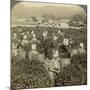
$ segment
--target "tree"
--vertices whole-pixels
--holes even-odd
[[[75,15],[71,17],[71,20],[75,21],[75,22],[79,21],[86,22],[86,16],[84,15]]]
[[[31,16],[31,17],[33,21],[37,21],[37,18],[35,16]]]

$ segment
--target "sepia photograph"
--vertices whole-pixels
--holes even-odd
[[[10,29],[11,35],[11,90],[27,89],[36,88],[58,87],[70,86],[74,86],[87,85],[87,5],[70,4],[58,3],[54,3],[36,2],[26,1],[28,2],[22,1],[13,1],[15,2],[11,2],[11,31]]]

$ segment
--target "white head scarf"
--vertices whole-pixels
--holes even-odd
[[[58,32],[60,35],[61,31],[61,30],[59,30]]]
[[[27,36],[25,35],[24,34],[23,39],[27,39]]]
[[[80,43],[80,47],[83,48],[84,46],[84,44],[82,43]]]
[[[32,31],[31,33],[33,36],[34,32],[34,31]]]
[[[57,40],[58,38],[59,37],[55,36],[54,35],[53,40]]]
[[[33,34],[33,38],[36,38],[36,36],[37,35]]]
[[[16,39],[17,38],[17,34],[15,33],[14,32],[13,39]]]
[[[57,51],[56,49],[53,53],[53,57],[58,57],[59,55],[58,49]]]
[[[36,44],[32,44],[31,48],[32,50],[36,50]]]

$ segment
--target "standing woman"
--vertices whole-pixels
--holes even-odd
[[[22,45],[24,52],[25,50],[26,55],[25,56],[27,60],[28,58],[28,48],[29,50],[28,46],[29,42],[28,43],[27,35],[25,35],[23,36]]]
[[[53,55],[52,59],[49,60],[49,59],[46,60],[46,64],[48,68],[48,71],[50,79],[50,84],[51,88],[53,86],[55,86],[55,75],[59,73],[60,71],[60,66],[59,62],[60,64],[59,60],[60,62],[59,54],[58,50],[54,50],[52,51]]]
[[[36,44],[32,44],[31,47],[31,49],[28,53],[29,60],[37,60],[37,54],[38,56],[37,48]]]

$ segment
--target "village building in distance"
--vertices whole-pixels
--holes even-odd
[[[36,26],[41,27],[48,27],[61,28],[65,29],[70,28],[80,29],[81,28],[85,26],[85,23],[81,20],[77,22],[72,20],[71,18],[66,18],[56,19],[52,19],[48,18],[47,20],[44,18],[37,17],[31,16],[33,17],[24,17],[26,18],[14,17],[12,19],[12,27],[20,26],[33,27],[38,27]]]

